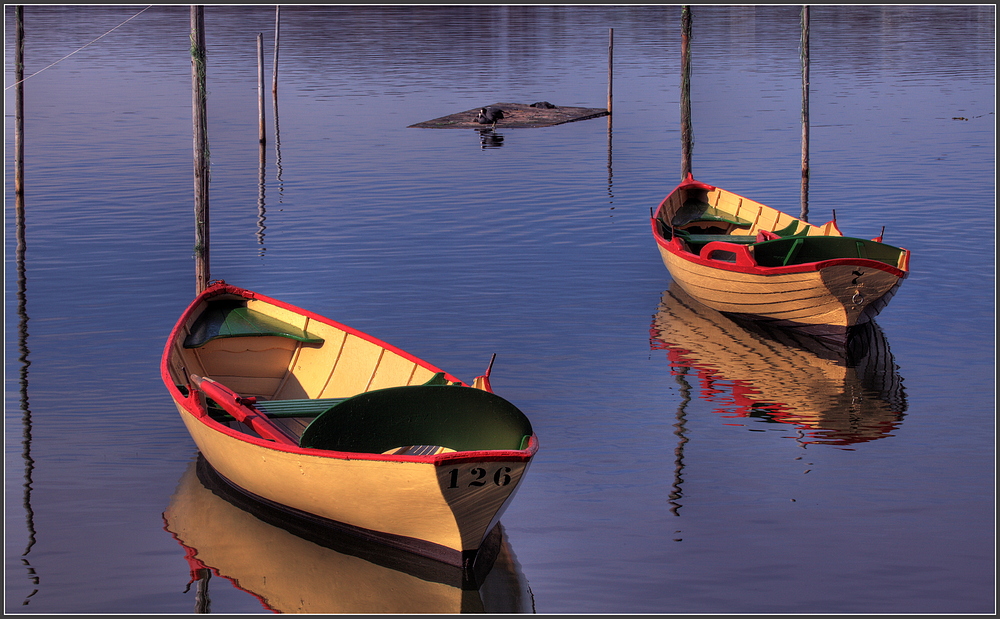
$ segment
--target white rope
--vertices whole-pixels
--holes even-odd
[[[5,91],[37,75],[63,61],[103,38],[112,32],[134,19],[154,5],[149,5],[117,26],[76,50],[45,67],[29,76],[24,78],[20,81],[5,87]]]

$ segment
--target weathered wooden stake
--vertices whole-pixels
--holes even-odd
[[[263,38],[262,32],[257,35],[258,76],[258,98],[259,128],[259,142],[262,144],[266,142],[265,127],[265,106],[264,83]]]
[[[275,21],[274,50],[273,58],[272,81],[272,93],[276,102],[277,95],[278,75],[279,35],[280,13],[280,6],[276,6]]]
[[[194,166],[195,230],[195,245],[196,291],[199,295],[205,289],[210,279],[209,256],[210,239],[209,234],[209,152],[207,132],[206,47],[204,21],[204,7],[192,5],[190,10],[191,30],[193,142]]]
[[[607,110],[610,116],[612,112],[613,92],[612,83],[613,85],[613,50],[614,46],[613,37],[613,28],[609,28],[608,61],[608,82],[607,105]]]
[[[680,96],[682,155],[682,165],[681,176],[682,180],[692,173],[692,153],[693,143],[691,123],[690,78],[690,42],[692,31],[692,19],[690,6],[685,5],[681,7],[682,28],[681,51],[682,58]]]
[[[15,8],[16,22],[15,75],[15,93],[15,197],[16,215],[19,220],[23,218],[24,198],[24,134],[23,105],[24,101],[23,92],[24,68],[24,40],[23,7],[19,5]]]
[[[801,209],[800,218],[804,221],[808,221],[809,158],[809,8],[806,4],[801,11],[801,55],[802,77],[802,147],[801,170]]]

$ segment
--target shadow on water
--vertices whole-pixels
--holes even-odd
[[[674,283],[663,295],[651,327],[651,349],[666,349],[674,374],[686,381],[691,371],[698,384],[698,397],[719,407],[714,411],[727,419],[744,418],[770,423],[790,424],[800,430],[799,442],[843,447],[892,436],[902,421],[907,407],[903,386],[884,334],[874,321],[853,329],[843,347],[819,339],[757,323],[739,323],[695,301]]]
[[[165,528],[182,546],[192,574],[187,588],[196,583],[195,612],[210,612],[208,584],[212,574],[229,580],[236,587],[256,597],[265,609],[280,612],[313,613],[534,613],[532,593],[500,524],[494,529],[495,559],[481,571],[473,574],[459,568],[375,544],[319,526],[250,499],[227,484],[199,454],[184,473],[164,515]]]

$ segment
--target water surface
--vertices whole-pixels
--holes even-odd
[[[270,94],[274,7],[207,7],[213,276],[343,321],[471,381],[497,354],[492,386],[530,416],[542,448],[503,521],[510,550],[504,587],[480,594],[541,613],[981,613],[994,611],[995,213],[995,8],[976,6],[812,7],[810,220],[822,224],[833,212],[846,235],[877,237],[912,251],[912,273],[873,328],[871,353],[846,361],[749,332],[677,302],[649,231],[648,214],[679,180],[680,7],[282,7],[277,125],[269,96],[264,169],[257,143],[256,35],[263,31]],[[25,82],[26,198],[23,263],[18,264],[13,194],[13,100],[7,98],[5,500],[7,613],[156,613],[267,612],[268,596],[215,574],[205,592],[166,520],[198,455],[158,378],[158,357],[171,326],[194,294],[189,8],[158,6]],[[694,7],[692,99],[695,177],[778,208],[799,211],[800,112],[799,7]],[[614,28],[614,117],[539,129],[497,129],[488,149],[474,130],[409,129],[407,125],[501,101],[595,107],[606,105],[608,30]],[[28,6],[25,75],[34,74],[138,14],[142,6]],[[6,7],[6,85],[13,84],[13,7]],[[325,577],[335,582],[338,562],[328,560]]]

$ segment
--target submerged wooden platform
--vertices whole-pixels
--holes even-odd
[[[497,107],[504,111],[504,118],[496,124],[496,129],[513,128],[530,128],[551,126],[610,115],[607,109],[599,108],[568,107],[540,108],[533,107],[529,104],[507,103],[496,103],[489,106],[483,106],[470,110],[411,125],[408,128],[462,128],[481,129],[488,128],[492,125],[478,123],[476,119],[481,107]]]

